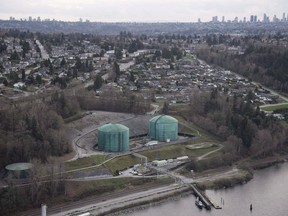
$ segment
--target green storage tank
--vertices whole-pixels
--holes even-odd
[[[8,171],[10,176],[14,179],[22,179],[29,178],[31,173],[31,170],[33,166],[31,163],[16,163],[8,165],[5,167],[7,171]]]
[[[124,152],[129,150],[129,128],[123,125],[119,124],[114,124],[110,123],[102,126],[98,128],[98,148],[100,151],[111,152]]]
[[[170,116],[166,115],[160,115],[153,117],[149,122],[149,134],[150,138],[155,140],[162,141],[174,141],[178,139],[178,120]]]

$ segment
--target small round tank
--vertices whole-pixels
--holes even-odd
[[[20,179],[24,179],[29,177],[31,169],[34,166],[30,163],[16,163],[8,165],[5,167],[6,169],[12,177],[13,178]]]

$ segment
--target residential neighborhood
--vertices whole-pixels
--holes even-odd
[[[96,75],[100,74],[105,84],[114,83],[113,86],[118,86],[121,91],[128,90],[142,96],[145,100],[167,100],[170,104],[181,103],[189,103],[192,91],[209,91],[213,89],[231,96],[235,95],[245,97],[249,92],[253,92],[253,103],[258,106],[277,102],[278,96],[263,88],[258,84],[230,71],[217,66],[212,66],[197,57],[197,50],[206,45],[209,38],[200,37],[190,38],[183,37],[167,39],[153,36],[141,38],[141,49],[133,48],[132,52],[113,46],[119,40],[130,45],[139,38],[124,33],[118,37],[111,37],[107,39],[100,38],[80,36],[80,40],[72,41],[75,36],[59,34],[51,43],[51,38],[42,39],[42,44],[33,34],[24,36],[12,37],[12,32],[2,36],[0,57],[1,63],[1,96],[6,97],[12,97],[16,94],[25,96],[39,92],[58,88],[62,89],[74,83],[85,83],[86,88],[93,85]],[[214,46],[213,49],[232,51],[238,55],[244,54],[240,47],[224,45],[237,40],[229,38],[222,46]],[[164,41],[169,41],[168,47],[173,47],[176,43],[181,43],[181,47],[174,51],[175,57],[168,52],[168,59],[165,55],[168,49],[162,46]],[[94,91],[96,96],[101,94],[101,88]],[[115,71],[115,64],[120,67],[118,72]],[[282,44],[286,41],[282,39]]]

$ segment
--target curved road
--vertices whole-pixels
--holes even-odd
[[[80,142],[82,138],[98,130],[99,126],[88,131],[73,139],[72,144],[73,149],[75,150],[76,154],[72,159],[71,159],[67,161],[72,161],[77,160],[77,159],[82,157],[83,154],[88,155],[93,155],[88,153],[90,152],[84,147],[80,145]],[[126,119],[120,120],[113,123],[118,123],[132,119],[138,117],[135,115],[132,117],[130,117]],[[84,150],[84,154],[83,152]]]

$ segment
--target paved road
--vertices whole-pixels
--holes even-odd
[[[47,215],[54,216],[62,216],[69,213],[76,212],[77,210],[81,210],[84,212],[93,206],[97,207],[102,206],[114,204],[125,199],[131,199],[131,195],[135,198],[140,197],[138,196],[143,196],[143,190],[146,195],[156,193],[160,191],[169,190],[174,187],[169,184],[164,185],[162,184],[150,184],[130,189],[126,189],[122,191],[107,194],[93,197],[87,199],[83,199],[78,201],[73,201],[59,205],[53,206],[52,207],[48,205],[47,211]],[[21,216],[37,216],[41,215],[41,210],[39,206],[39,209],[28,211],[21,214]]]
[[[153,110],[149,112],[145,113],[148,115],[154,115],[154,114],[159,112],[161,108],[160,106],[159,108],[159,106],[155,104],[151,104],[151,105],[153,108]]]
[[[37,44],[40,50],[42,59],[49,59],[49,55],[43,46],[38,39],[37,41],[36,39],[36,44]]]
[[[288,97],[284,96],[273,90],[269,88],[262,85],[261,86],[262,88],[268,91],[271,91],[269,92],[275,95],[279,96],[279,98],[280,98],[286,102],[288,102]],[[251,82],[255,85],[258,86],[259,84],[255,82]]]

